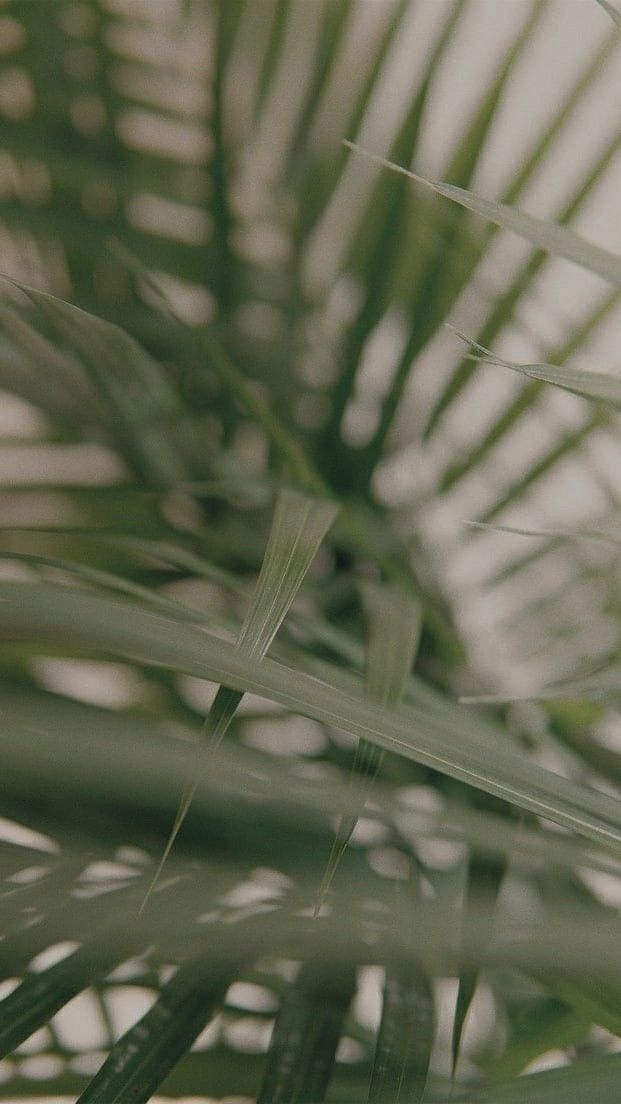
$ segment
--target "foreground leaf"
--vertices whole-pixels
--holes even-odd
[[[395,587],[378,585],[367,582],[362,589],[363,598],[368,628],[368,638],[365,665],[365,690],[371,700],[389,706],[397,705],[402,696],[406,681],[411,670],[420,635],[421,619],[419,607]],[[318,909],[328,890],[364,807],[362,800],[354,810],[341,818],[327,866],[318,900]],[[367,740],[360,740],[357,746],[351,776],[353,780],[360,776],[367,781],[369,793],[385,753]]]
[[[216,1007],[222,1000],[235,972],[226,961],[217,966],[199,959],[190,961],[180,968],[149,1010],[113,1047],[102,1067],[79,1099],[80,1104],[145,1104],[177,1063],[188,1051],[213,1014]]]
[[[185,773],[185,761],[179,758],[177,742],[151,720],[70,701],[48,693],[2,691],[0,698],[4,784],[8,795],[28,793],[31,804],[62,783],[79,803],[90,793],[92,800],[110,809],[122,805],[132,807],[137,833],[143,822],[141,811],[156,809],[167,813],[171,803],[171,783],[176,786]],[[273,831],[282,824],[283,812],[295,831],[321,826],[321,842],[325,843],[325,817],[337,816],[352,793],[353,783],[339,777],[318,787],[302,782],[294,766],[249,751],[237,742],[227,745],[226,753],[214,757],[200,790],[199,815],[229,818],[232,808],[254,817],[259,802],[262,822]],[[619,876],[621,868],[615,857],[576,838],[515,823],[497,815],[444,801],[434,812],[413,814],[416,830],[422,838],[442,838],[468,844],[481,855],[505,855],[522,867],[535,872],[546,860],[567,871],[582,866]],[[391,785],[376,785],[374,800],[386,821],[407,816],[407,805],[398,800]],[[69,861],[78,862],[88,845],[72,823],[70,833],[77,855],[63,864],[64,878]],[[35,893],[45,898],[48,880]],[[299,848],[307,847],[309,837],[302,835]],[[356,787],[355,796],[364,794],[364,783]],[[251,848],[255,838],[246,841]]]
[[[595,372],[586,372],[570,368],[563,365],[539,364],[522,364],[508,360],[461,334],[457,334],[476,351],[475,359],[484,364],[495,365],[509,369],[534,380],[549,383],[583,397],[600,400],[617,406],[621,405],[621,379],[605,373]]]
[[[401,166],[395,164],[352,143],[346,142],[350,148],[391,170],[404,175],[468,209],[504,229],[513,232],[551,255],[564,258],[600,276],[611,284],[621,287],[621,258],[589,241],[567,227],[537,218],[510,206],[482,198],[467,190],[446,183],[427,180]]]
[[[467,866],[467,873],[464,892],[463,915],[461,943],[479,949],[479,959],[484,959],[486,947],[492,940],[494,931],[494,915],[499,892],[507,869],[507,860],[499,857],[486,857],[470,855]],[[478,985],[480,972],[478,965],[471,963],[461,966],[458,981],[457,997],[451,1039],[452,1077],[454,1081],[466,1020]],[[474,920],[470,913],[470,903],[474,900],[482,909]]]
[[[266,654],[295,597],[323,539],[338,513],[336,504],[325,500],[313,499],[293,490],[283,490],[279,495],[260,575],[236,645],[237,651],[251,659],[260,659]],[[217,748],[227,731],[243,695],[240,691],[220,686],[205,723],[202,743],[210,750]],[[161,872],[191,805],[203,763],[203,748],[199,753],[195,778],[189,782],[182,797],[170,835],[143,905],[148,899],[159,878]]]
[[[47,1024],[57,1011],[97,978],[103,976],[141,946],[140,937],[126,935],[121,941],[122,951],[119,945],[117,932],[117,940],[111,940],[111,947],[102,951],[102,941],[84,945],[54,965],[39,973],[30,973],[18,987],[0,1002],[0,1057],[5,1057],[41,1027]]]
[[[351,970],[334,968],[330,971],[315,962],[304,965],[285,993],[273,1032],[265,1073],[256,1104],[321,1104],[326,1094],[344,1021],[354,990],[354,976]]]
[[[581,1104],[595,1100],[600,1104],[615,1104],[618,1100],[621,1061],[618,1055],[576,1061],[566,1067],[520,1077],[513,1081],[495,1086],[493,1092],[494,1104],[570,1104]],[[474,1100],[476,1104],[490,1098],[476,1096]]]
[[[383,991],[382,1014],[368,1098],[369,1104],[416,1104],[423,1099],[434,1036],[434,1008],[433,995],[428,979],[419,968],[388,969]]]
[[[621,813],[617,803],[608,796],[548,771],[500,739],[492,741],[484,726],[477,730],[465,719],[461,726],[457,713],[409,703],[394,711],[298,671],[293,671],[266,658],[261,660],[247,657],[231,645],[203,631],[133,605],[61,587],[16,583],[0,584],[0,639],[48,642],[121,656],[148,665],[162,666],[265,697],[291,710],[345,731],[467,783],[571,829],[621,852]],[[616,686],[621,686],[617,671]]]

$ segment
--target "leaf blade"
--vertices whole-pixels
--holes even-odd
[[[304,965],[285,993],[275,1024],[268,1054],[266,1070],[256,1104],[321,1104],[325,1097],[345,1016],[354,991],[354,977],[352,972],[346,969],[327,971],[318,964],[309,962]]]
[[[443,182],[428,180],[353,143],[345,142],[351,149],[395,172],[399,173],[447,198],[500,227],[516,234],[549,254],[566,259],[592,272],[617,287],[621,287],[621,258],[562,225],[537,218],[508,205],[488,200],[469,191]]]
[[[123,604],[65,588],[24,583],[0,583],[0,639],[50,641],[122,656],[147,665],[165,666],[274,701],[293,711],[331,725],[454,777],[539,815],[555,820],[595,841],[621,849],[621,813],[613,799],[548,772],[498,740],[495,757],[491,757],[489,739],[461,725],[451,711],[433,711],[410,703],[393,711],[315,678],[289,669],[266,658],[259,661],[245,657],[239,650],[206,632],[128,603]]]
[[[328,530],[339,512],[335,502],[311,498],[297,491],[284,489],[279,493],[265,553],[256,587],[235,647],[249,658],[260,659],[265,655],[278,631]],[[194,779],[189,781],[185,789],[165,848],[141,907],[142,912],[158,880],[191,805],[200,773],[204,766],[205,751],[215,750],[225,736],[243,695],[240,691],[220,686],[205,722],[202,741],[199,746]]]
[[[434,1034],[435,1016],[432,990],[428,980],[421,970],[414,967],[407,970],[387,969],[383,993],[382,1014],[368,1097],[368,1104],[419,1104],[424,1095]]]
[[[536,381],[550,384],[571,392],[585,398],[602,401],[615,407],[621,405],[621,379],[606,373],[573,369],[563,365],[541,364],[523,364],[505,359],[462,334],[457,334],[476,351],[475,360],[483,364],[503,367]]]
[[[162,990],[157,1000],[147,1013],[115,1043],[101,1068],[81,1095],[78,1104],[122,1104],[129,1100],[145,1104],[177,1063],[187,1052],[223,998],[233,973],[231,967],[223,963],[219,969],[198,959],[185,963]]]
[[[370,699],[386,705],[398,705],[413,664],[420,637],[421,623],[420,607],[395,587],[367,582],[361,588],[368,629],[365,663],[365,691]],[[317,901],[316,914],[327,893],[359,819],[364,809],[365,800],[358,800],[357,805],[340,819]],[[385,753],[366,740],[358,741],[350,778],[361,776],[365,780],[369,794]]]

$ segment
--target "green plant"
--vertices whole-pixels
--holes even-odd
[[[618,431],[619,379],[572,363],[619,305],[621,259],[571,227],[619,152],[618,128],[601,145],[550,222],[522,212],[522,197],[618,48],[617,10],[600,0],[580,16],[609,30],[541,127],[498,201],[480,199],[476,177],[518,68],[555,5],[519,3],[522,20],[448,154],[441,184],[420,178],[428,118],[474,4],[444,1],[413,85],[378,157],[369,125],[400,42],[413,46],[431,0],[300,0],[6,0],[0,6],[0,229],[6,257],[0,302],[0,374],[9,424],[2,452],[19,482],[3,488],[0,545],[2,904],[0,1032],[7,1098],[66,1095],[104,1104],[193,1095],[258,1099],[263,1104],[334,1101],[611,1102],[618,1097],[621,988],[617,915],[621,849],[621,758],[604,736],[619,701],[616,488],[595,469],[602,518],[530,520],[528,498],[569,457],[589,471],[588,451]],[[484,579],[489,591],[514,585],[534,657],[548,659],[537,705],[491,683],[501,667],[469,622],[434,534],[434,505],[453,515],[459,548],[506,550]],[[527,334],[534,363],[524,363],[503,343],[553,257],[572,261],[607,285],[549,346]],[[558,433],[477,499],[459,490],[489,476],[548,400],[548,384],[572,392]],[[506,371],[518,383],[466,440],[452,437],[482,371],[492,391]],[[534,246],[490,296],[485,267],[501,228]],[[438,1033],[435,1020],[446,979],[453,979],[450,1025]],[[468,294],[484,309],[465,338],[444,328],[448,320],[466,330]],[[376,984],[377,1017],[370,1022],[358,988]],[[566,1067],[519,1076],[552,1051]],[[424,371],[430,348],[443,375],[430,390]],[[534,578],[549,579],[551,563],[563,587],[529,590]],[[397,477],[411,463],[422,469],[400,495]],[[121,1029],[115,1013],[133,995],[133,1021]],[[587,633],[572,595],[587,593]],[[535,546],[507,536],[527,531]]]

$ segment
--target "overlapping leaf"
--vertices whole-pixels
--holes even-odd
[[[296,595],[325,535],[336,517],[338,510],[335,503],[308,498],[298,492],[285,490],[279,496],[262,567],[249,609],[235,646],[241,654],[253,660],[260,659],[266,654]],[[241,691],[229,689],[226,685],[219,688],[207,718],[203,738],[208,750],[216,749],[226,733],[243,695]],[[152,888],[155,884],[186,816],[196,789],[196,779],[188,781],[162,859],[154,876]],[[199,772],[204,758],[201,754],[196,768]]]
[[[406,169],[349,142],[352,149],[393,171],[404,175],[502,228],[511,231],[549,254],[566,259],[598,275],[615,286],[621,286],[621,258],[584,238],[569,228],[537,218],[515,208],[480,197],[469,191],[443,182],[429,181]]]
[[[420,609],[396,588],[367,582],[362,590],[368,629],[368,639],[365,667],[365,691],[371,700],[385,706],[396,706],[400,702],[413,662],[420,635]],[[321,902],[329,887],[364,807],[359,805],[358,809],[343,816],[340,821],[324,877],[320,894]],[[367,741],[359,740],[352,769],[352,779],[359,775],[371,786],[381,765],[383,753]]]
[[[3,616],[0,634],[6,639],[49,641],[125,657],[147,665],[163,666],[223,684],[241,693],[248,691],[280,703],[288,709],[341,728],[384,749],[391,750],[543,816],[616,849],[621,845],[621,814],[614,800],[535,765],[524,755],[499,745],[491,755],[489,740],[471,730],[464,731],[442,711],[435,714],[410,704],[397,710],[382,707],[266,659],[258,661],[243,655],[240,650],[192,627],[144,610],[58,587],[14,583],[0,586]]]

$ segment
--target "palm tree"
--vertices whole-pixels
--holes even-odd
[[[66,1096],[100,1104],[193,1096],[285,1102],[617,1101],[621,1026],[618,925],[621,761],[614,744],[619,681],[616,488],[618,379],[601,364],[620,296],[621,260],[588,217],[605,210],[621,134],[604,85],[618,59],[619,14],[613,5],[521,0],[501,10],[494,0],[6,0],[0,7],[0,237],[3,247],[0,334],[4,474],[1,523],[2,901],[0,1021],[5,1099]],[[547,101],[521,132],[512,108]]]

